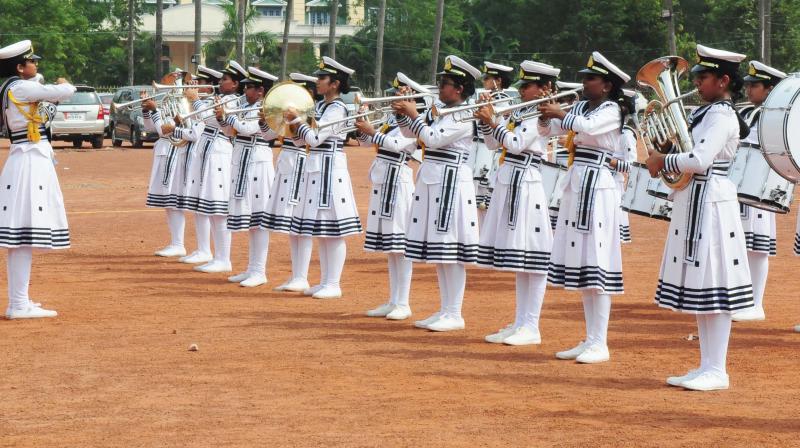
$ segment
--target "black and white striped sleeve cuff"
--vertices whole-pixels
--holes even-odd
[[[266,134],[266,133],[270,132],[271,128],[269,126],[265,121],[263,124],[260,122],[259,121],[259,125],[261,132]]]
[[[229,115],[225,118],[224,123],[225,125],[229,126],[233,126],[236,118],[232,115]]]
[[[493,132],[492,127],[482,122],[479,122],[478,127],[479,131],[484,135],[489,135]],[[500,127],[499,125],[498,128]]]
[[[309,141],[308,137],[310,133],[312,133],[313,132],[311,128],[307,124],[303,123],[299,127],[297,131],[297,135],[301,138],[306,141]]]
[[[400,127],[410,127],[412,123],[412,122],[407,116],[403,115],[395,115],[396,121]]]
[[[356,139],[362,142],[369,142],[370,140],[370,136],[361,132],[357,132],[356,135]]]
[[[172,133],[174,138],[178,139],[182,139],[183,129],[184,128],[179,127],[175,127]]]
[[[508,131],[505,127],[501,126],[497,126],[494,130],[492,134],[495,140],[501,144],[503,144],[504,141],[507,135],[510,131]],[[513,138],[516,139],[516,137]]]
[[[409,127],[412,133],[413,133],[417,136],[419,136],[426,125],[426,124],[422,116],[420,115],[412,121]]]
[[[383,146],[385,142],[386,136],[386,135],[380,132],[376,132],[372,137],[372,141],[379,146]]]
[[[575,120],[577,119],[578,115],[571,113],[567,113],[561,122],[560,127],[561,125],[562,129],[571,131],[574,130],[573,128]]]
[[[664,171],[667,173],[676,174],[682,173],[678,164],[680,154],[670,154],[664,157],[665,165]]]
[[[617,162],[616,166],[615,171],[622,173],[628,173],[630,170],[630,162],[625,161],[618,159],[617,158]]]

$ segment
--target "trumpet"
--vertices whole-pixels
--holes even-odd
[[[369,121],[374,125],[381,124],[387,120],[389,112],[382,109],[365,112],[339,119],[321,123],[318,124],[317,129],[324,129],[330,127],[339,125],[350,122],[354,122],[360,119],[368,119],[369,115],[382,114],[379,116]],[[350,125],[338,130],[339,133],[348,133],[356,130],[356,125],[352,124]]]
[[[513,112],[517,110],[524,109],[555,100],[574,96],[577,101],[580,97],[579,92],[583,91],[583,87],[578,88],[547,96],[543,98],[528,101],[500,108],[495,108],[495,116],[502,116]],[[540,116],[541,115],[536,109],[520,115],[519,119],[524,120]],[[562,110],[568,110],[573,107],[574,103],[568,105],[562,106]]]
[[[215,85],[171,85],[158,83],[153,81],[152,85],[154,89],[158,90],[173,89],[210,89],[215,90],[219,88]]]
[[[181,119],[188,119],[207,111],[212,110],[219,106],[223,106],[227,104],[232,102],[237,101],[244,97],[244,94],[232,97],[226,100],[216,101],[212,104],[193,111],[193,112],[181,117]],[[228,113],[227,109],[225,113]]]
[[[450,115],[459,114],[453,119],[457,122],[469,122],[477,120],[473,115],[477,110],[484,106],[498,104],[503,102],[507,103],[513,100],[510,98],[497,98],[489,101],[441,109],[441,110],[434,109],[433,113],[434,117],[439,118]],[[469,112],[469,114],[462,114],[460,113]]]
[[[432,93],[419,93],[415,94],[398,96],[378,97],[372,98],[361,97],[358,93],[355,97],[354,102],[356,106],[380,104],[385,104],[389,105],[394,102],[398,101],[411,100],[429,97],[434,98],[437,96]]]
[[[165,96],[169,94],[166,92],[162,92],[142,98],[122,103],[112,103],[113,109],[121,109],[136,105],[144,102],[150,100]]]

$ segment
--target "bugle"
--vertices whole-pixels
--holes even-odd
[[[390,104],[397,101],[412,100],[429,97],[434,98],[437,96],[432,93],[419,93],[416,94],[396,96],[378,97],[373,98],[363,97],[357,94],[354,100],[354,104],[357,106],[383,104]]]
[[[215,109],[216,107],[223,106],[227,104],[235,101],[239,101],[245,95],[243,94],[219,101],[216,101],[212,104],[197,109],[186,115],[181,117],[181,119],[188,119],[193,117],[204,112]]]
[[[495,116],[502,116],[514,112],[517,110],[528,108],[552,101],[574,96],[577,101],[580,97],[579,93],[583,90],[583,86],[575,89],[570,90],[547,96],[546,97],[528,101],[504,107],[495,108]],[[522,120],[540,116],[539,110],[533,110],[519,117]],[[562,106],[562,110],[567,110],[571,109],[574,103]]]
[[[165,96],[169,93],[165,92],[162,92],[142,98],[122,103],[112,103],[113,109],[121,109],[129,107],[134,105],[139,104],[145,101],[151,100]]]

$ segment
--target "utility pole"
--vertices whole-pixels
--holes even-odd
[[[195,68],[201,64],[201,57],[202,51],[201,47],[202,43],[201,39],[202,23],[202,1],[199,0],[194,2],[195,7],[194,11],[195,15],[194,44],[194,48]]]
[[[758,4],[759,20],[759,53],[761,61],[769,66],[771,62],[771,0],[759,0]]]
[[[163,0],[156,0],[156,18],[155,49],[154,79],[158,81],[164,75],[162,58],[163,60]]]
[[[290,31],[290,27],[293,11],[293,0],[286,0],[287,2],[285,9],[284,26],[282,42],[281,67],[280,79],[285,80],[287,75],[288,53],[288,40]]]
[[[381,88],[382,66],[385,24],[386,6],[386,0],[380,0],[378,13],[376,53],[375,78],[374,90],[376,96],[380,96]]]
[[[444,0],[437,0],[437,6],[436,19],[434,33],[434,37],[432,45],[431,65],[430,74],[430,83],[433,84],[436,82],[436,75],[438,63],[438,59],[444,12]]]
[[[128,48],[128,85],[134,85],[134,26],[135,4],[135,0],[128,0],[128,40],[127,44]]]
[[[333,59],[335,59],[336,47],[336,33],[338,14],[338,6],[339,0],[330,0],[329,27],[329,41],[328,56]]]
[[[673,0],[664,0],[662,12],[662,19],[667,21],[668,34],[669,50],[671,55],[677,55],[676,41],[675,30]]]

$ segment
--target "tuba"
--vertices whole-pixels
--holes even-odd
[[[262,101],[262,111],[265,116],[268,126],[273,130],[281,137],[289,135],[288,125],[284,119],[283,113],[289,108],[293,108],[298,111],[298,116],[305,120],[315,117],[315,102],[308,90],[301,84],[298,84],[291,81],[284,81],[273,86],[266,95]]]
[[[170,89],[166,94],[161,101],[161,108],[164,113],[164,117],[165,121],[171,121],[174,117],[179,116],[183,117],[190,114],[191,108],[188,100],[183,94],[182,87],[196,87],[188,85],[191,81],[191,75],[187,73],[188,77],[181,78],[178,73],[173,72],[166,75],[162,78],[161,84],[153,82],[154,89],[166,88]],[[174,146],[185,146],[188,141],[170,136],[168,139]],[[191,120],[186,120],[183,124],[188,127],[192,126]]]
[[[643,118],[638,123],[638,129],[649,152],[656,151],[663,153],[686,153],[692,150],[693,144],[682,100],[697,93],[695,89],[681,96],[678,81],[687,72],[689,65],[685,59],[677,56],[665,56],[651,61],[645,65],[637,72],[636,79],[639,86],[647,87],[653,90],[658,99],[650,102],[644,110]],[[675,190],[680,190],[686,187],[692,180],[692,176],[689,172],[675,175],[662,172],[661,176],[666,185]],[[663,148],[669,144],[669,149],[665,152]]]

